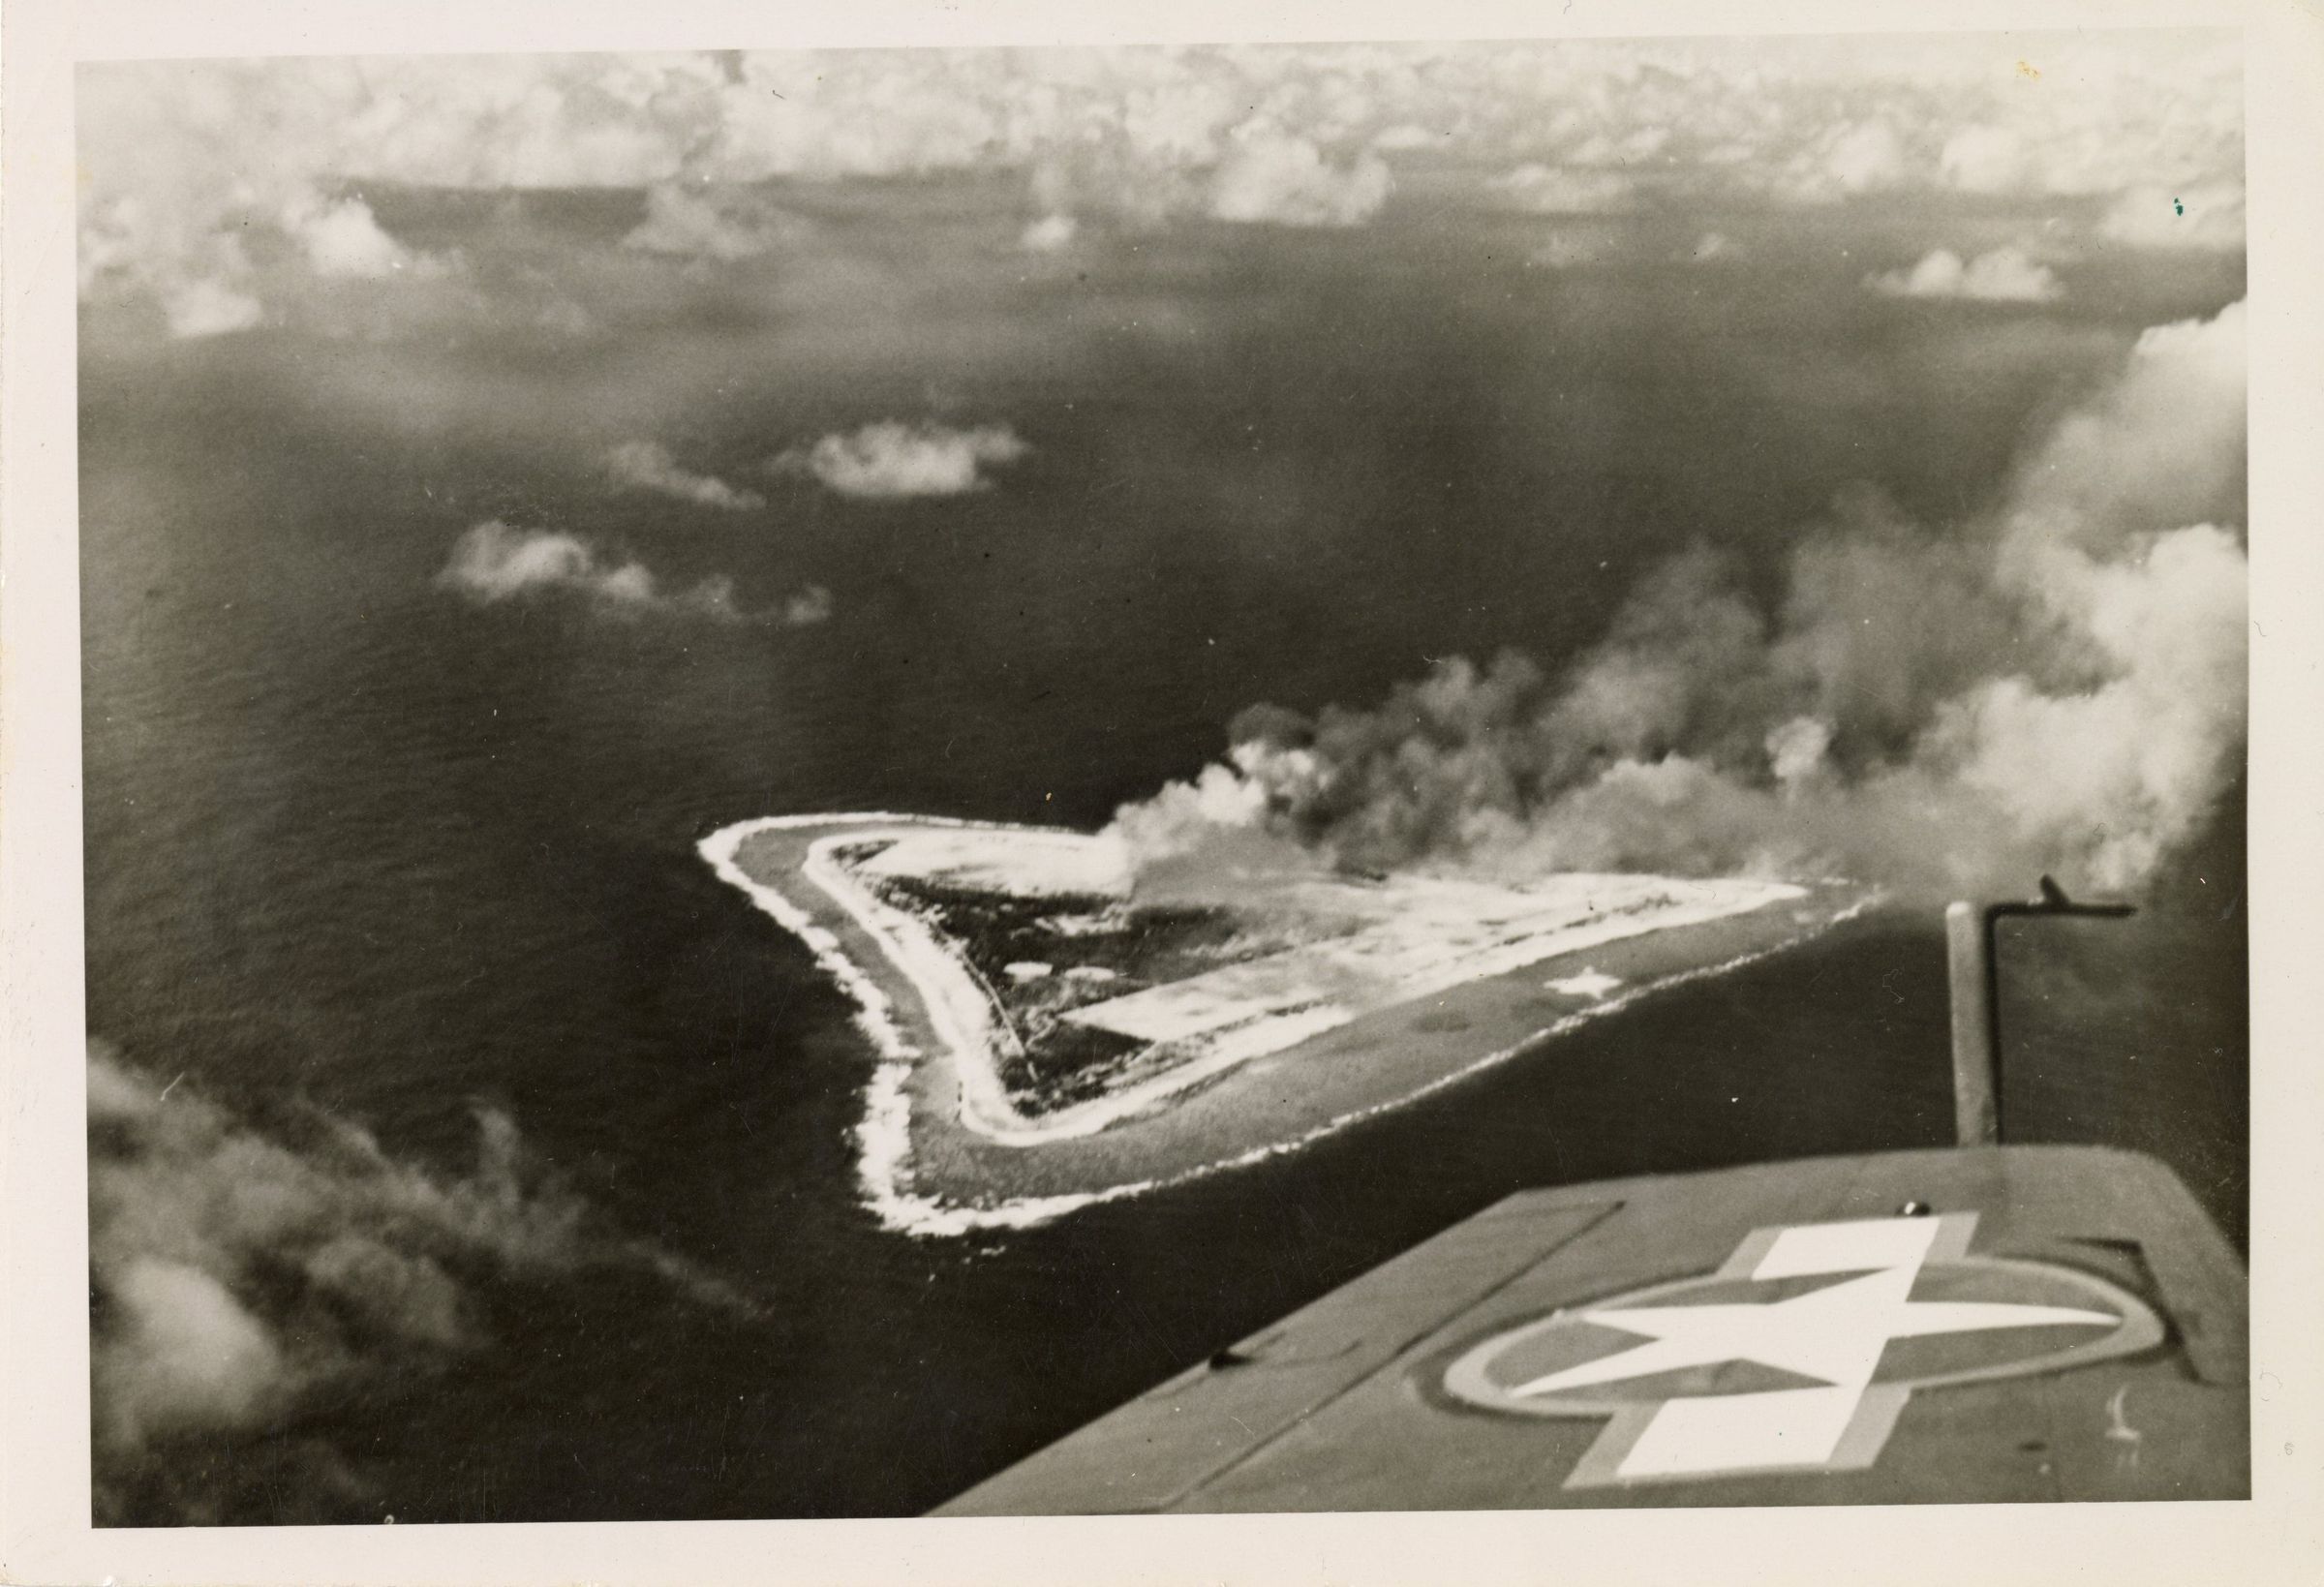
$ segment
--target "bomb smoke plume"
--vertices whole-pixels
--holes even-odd
[[[1594,649],[1554,674],[1515,649],[1483,664],[1452,657],[1369,710],[1332,705],[1311,715],[1258,705],[1234,720],[1228,759],[1117,814],[1147,886],[1200,889],[1227,874],[1288,867],[1475,869],[1506,873],[1635,868],[1682,873],[1849,874],[1912,894],[1979,887],[2017,889],[2044,870],[2089,889],[2135,889],[2207,820],[2240,765],[2246,722],[2245,311],[2240,302],[2213,317],[2146,330],[2110,382],[2065,412],[2025,449],[1990,509],[1960,524],[1915,524],[1869,485],[1847,494],[1790,550],[1779,601],[1754,598],[1735,558],[1705,539],[1654,571],[1632,592]]]

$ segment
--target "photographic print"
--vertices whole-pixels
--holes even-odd
[[[2244,48],[2235,31],[2048,34],[253,58],[85,63],[75,74],[92,1518],[102,1527],[2248,1498],[2247,430]]]

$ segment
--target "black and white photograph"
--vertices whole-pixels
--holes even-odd
[[[283,53],[84,60],[72,71],[80,841],[85,1052],[88,1524],[107,1529],[2242,1501],[2253,1497],[2250,576],[2245,32],[2229,28],[450,53]]]

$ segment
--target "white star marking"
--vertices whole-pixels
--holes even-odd
[[[1597,970],[1593,967],[1586,967],[1578,974],[1544,981],[1544,989],[1565,994],[1600,1000],[1623,983],[1622,979]]]
[[[1699,1365],[1748,1360],[1819,1381],[1827,1387],[1684,1397],[1645,1406],[1608,1425],[1604,1474],[1587,1457],[1568,1485],[1869,1464],[1910,1391],[1871,1381],[1891,1339],[2024,1327],[2118,1327],[2124,1319],[2111,1313],[2059,1307],[1988,1302],[1912,1302],[1910,1292],[1946,1219],[1905,1217],[1784,1228],[1746,1268],[1745,1245],[1722,1275],[1764,1280],[1819,1274],[1857,1274],[1819,1290],[1771,1303],[1606,1306],[1575,1313],[1580,1320],[1644,1336],[1645,1343],[1533,1379],[1508,1391],[1516,1397],[1538,1396]]]
[[[1785,1300],[1761,1304],[1719,1304],[1609,1308],[1579,1313],[1580,1320],[1648,1337],[1640,1346],[1531,1380],[1509,1390],[1523,1397],[1689,1367],[1739,1361],[1755,1362],[1839,1387],[1869,1385],[1889,1340],[1934,1334],[2037,1326],[2112,1326],[2120,1320],[2112,1314],[2069,1308],[1988,1302],[1911,1302],[1908,1297],[1919,1265],[1875,1271]]]

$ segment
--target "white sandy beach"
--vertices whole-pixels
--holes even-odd
[[[1021,898],[1128,897],[1128,860],[1110,840],[1077,833],[884,813],[772,817],[726,827],[701,843],[705,859],[801,941],[851,997],[878,1056],[857,1138],[867,1202],[890,1226],[926,1235],[1025,1225],[1177,1178],[1273,1154],[1508,1057],[1544,1036],[1614,1011],[1658,986],[1732,966],[1864,907],[1866,894],[1760,880],[1569,873],[1508,886],[1434,876],[1350,882],[1325,876],[1268,889],[1268,906],[1331,923],[1327,935],[1185,978],[1083,1005],[1066,1018],[1147,1044],[1127,1079],[1090,1098],[1039,1114],[1024,1109],[1001,1076],[1017,1040],[986,982],[956,943],[880,897],[869,878],[914,880]],[[1761,924],[1706,940],[1710,959],[1657,950],[1649,972],[1609,976],[1581,955],[1621,955],[1630,944],[1678,941],[1729,921]],[[1443,1013],[1457,995],[1494,1037],[1455,1036],[1470,1021]],[[1287,1092],[1275,1076],[1283,1063],[1300,1066],[1301,1083]],[[1570,972],[1544,982],[1526,973],[1544,965]],[[1402,1022],[1391,1047],[1369,1033]]]

